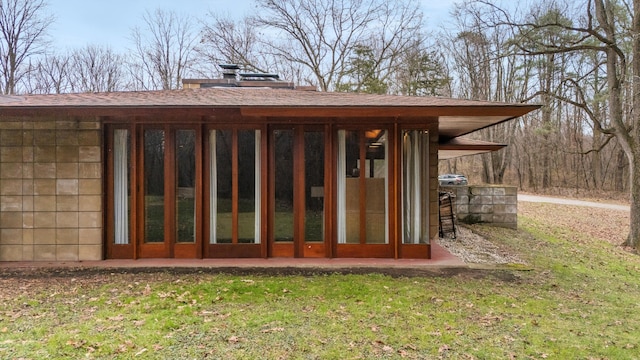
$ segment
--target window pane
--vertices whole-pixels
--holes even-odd
[[[387,186],[387,159],[386,132],[382,130],[365,131],[366,141],[366,169],[365,174],[366,192],[366,243],[371,244],[378,244],[387,243],[387,223],[388,219],[387,212],[387,201],[388,197]]]
[[[212,211],[211,216],[215,216],[215,227],[212,232],[216,236],[210,241],[213,243],[232,243],[232,188],[233,184],[232,171],[232,130],[214,130],[212,138],[216,141],[211,143],[215,148],[215,154],[211,160],[216,162],[210,166],[215,169],[215,173],[210,180],[215,184],[215,189],[211,192],[216,196],[210,201],[215,202],[215,211]]]
[[[345,131],[345,154],[343,155],[345,159],[345,167],[343,170],[346,175],[344,192],[346,237],[345,240],[346,243],[360,243],[360,177],[361,173],[360,168],[360,136],[358,132],[352,131]]]
[[[144,207],[145,217],[145,235],[144,240],[148,243],[164,242],[164,176],[165,131],[161,130],[151,129],[144,132],[144,163],[145,179],[144,177],[145,189]]]
[[[248,130],[244,131],[238,131],[238,243],[255,243],[256,203],[256,135],[254,130]]]
[[[274,230],[274,241],[293,241],[294,233],[293,198],[293,130],[277,130],[273,132],[275,151],[275,195]]]
[[[195,154],[195,130],[177,130],[176,133],[176,242],[195,242],[195,179],[196,175]]]
[[[315,132],[304,132],[305,155],[305,240],[309,242],[320,242],[324,241],[324,163],[325,159],[324,146],[324,132],[319,131]]]

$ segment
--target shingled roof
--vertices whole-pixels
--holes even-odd
[[[0,120],[3,115],[40,115],[53,114],[102,116],[121,115],[138,111],[157,112],[161,114],[170,109],[179,109],[204,115],[211,114],[213,108],[238,108],[245,116],[298,117],[323,116],[338,117],[403,117],[420,118],[435,117],[439,118],[441,138],[449,139],[504,121],[521,116],[540,107],[535,105],[464,100],[436,97],[422,97],[322,92],[266,88],[216,87],[210,88],[157,91],[95,93],[58,94],[46,95],[0,96]]]

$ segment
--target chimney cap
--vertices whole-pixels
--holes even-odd
[[[241,67],[237,64],[219,64],[219,67],[226,70],[239,70],[240,68]]]

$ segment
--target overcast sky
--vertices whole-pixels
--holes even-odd
[[[54,39],[53,46],[61,50],[83,47],[90,44],[97,45],[107,45],[116,51],[121,51],[130,46],[129,36],[133,27],[140,22],[142,16],[146,10],[152,11],[158,8],[169,10],[196,18],[201,18],[211,10],[238,18],[250,12],[253,1],[249,0],[47,0],[50,10],[56,19],[50,32]],[[429,27],[435,29],[446,19],[454,3],[461,0],[421,0],[422,7]]]

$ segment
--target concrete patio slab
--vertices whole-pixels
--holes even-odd
[[[148,259],[126,260],[112,260],[71,262],[65,261],[19,262],[0,262],[0,269],[39,268],[71,268],[138,269],[148,268],[152,269],[171,268],[197,268],[220,269],[271,269],[284,268],[315,269],[331,271],[340,269],[365,268],[375,273],[375,269],[405,269],[424,270],[446,268],[468,268],[467,264],[438,244],[432,243],[432,259],[396,259],[358,258],[289,258],[211,259]]]

